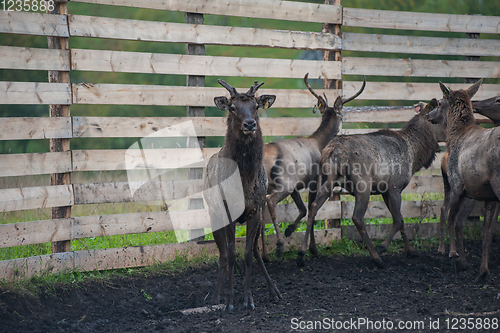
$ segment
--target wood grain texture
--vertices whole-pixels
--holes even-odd
[[[23,34],[31,35],[50,36],[69,37],[67,19],[65,15],[44,14],[40,13],[9,11],[0,10],[0,33]]]
[[[7,69],[36,70],[51,70],[70,71],[69,50],[42,49],[23,47],[0,46],[0,68]]]
[[[0,140],[15,140],[38,139],[65,138],[72,138],[72,126],[70,117],[51,118],[47,117],[0,117]]]
[[[67,105],[71,104],[71,92],[69,83],[49,83],[27,82],[4,82],[0,82],[0,104],[52,104]]]

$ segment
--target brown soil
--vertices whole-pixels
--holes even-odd
[[[208,305],[216,276],[216,264],[197,267],[175,274],[162,274],[97,281],[61,286],[49,292],[40,289],[39,297],[25,296],[0,287],[0,332],[236,332],[288,332],[301,323],[305,327],[315,321],[332,324],[332,320],[350,321],[365,318],[374,321],[392,321],[394,325],[406,320],[423,321],[426,327],[409,332],[447,332],[446,319],[455,318],[496,318],[500,321],[500,242],[493,242],[490,264],[491,278],[485,283],[473,283],[479,267],[481,246],[479,241],[466,243],[471,270],[458,272],[448,258],[439,257],[433,249],[414,258],[407,258],[402,254],[387,254],[383,256],[387,268],[378,270],[367,256],[342,257],[334,254],[308,258],[305,269],[299,269],[293,259],[276,260],[266,265],[284,298],[279,301],[270,300],[264,278],[254,263],[252,287],[256,308],[253,312],[244,308],[242,299],[243,275],[241,271],[237,272],[235,280],[236,305],[232,313],[217,311],[199,314],[184,315],[179,311]],[[429,321],[439,320],[440,330],[430,330]],[[351,331],[382,331],[365,326]]]

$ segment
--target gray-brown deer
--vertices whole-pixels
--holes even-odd
[[[332,108],[328,106],[328,100],[317,94],[309,85],[307,72],[304,78],[305,85],[311,93],[318,101],[313,110],[319,109],[322,117],[320,125],[313,134],[308,137],[297,137],[264,144],[264,163],[269,182],[268,188],[267,205],[273,223],[275,227],[277,237],[276,250],[276,255],[280,256],[283,251],[283,237],[276,219],[276,205],[290,194],[299,210],[299,214],[293,223],[289,225],[285,232],[285,236],[289,237],[296,229],[299,222],[306,215],[307,211],[299,192],[305,189],[309,189],[309,206],[315,198],[316,190],[316,182],[319,170],[321,151],[332,138],[340,131],[342,124],[342,111],[343,105],[353,100],[361,94],[366,84],[366,77],[359,91],[351,97],[344,100],[338,95]],[[269,261],[264,239],[264,230],[262,230],[263,257],[265,261]]]
[[[477,280],[484,280],[488,277],[489,271],[488,266],[491,243],[496,228],[498,211],[497,206],[500,199],[500,127],[495,127],[490,129],[486,129],[476,124],[473,114],[473,107],[470,99],[480,87],[482,80],[480,80],[466,90],[452,90],[439,81],[439,85],[444,97],[449,105],[447,117],[447,150],[449,154],[447,176],[449,187],[449,208],[448,223],[450,235],[450,253],[455,250],[455,227],[456,229],[458,254],[462,265],[467,266],[463,244],[463,225],[455,224],[456,218],[465,197],[485,202],[485,213],[482,231],[482,259]]]
[[[302,267],[305,263],[305,256],[309,234],[313,232],[314,219],[318,211],[337,186],[344,188],[355,197],[355,205],[352,219],[368,249],[372,259],[379,268],[384,266],[380,254],[386,251],[396,232],[399,230],[404,241],[406,254],[412,256],[416,252],[411,245],[405,232],[403,218],[401,212],[401,193],[411,180],[412,175],[423,167],[427,168],[431,165],[439,148],[433,126],[427,119],[427,113],[434,108],[437,103],[434,99],[432,104],[413,117],[401,130],[382,130],[372,133],[356,135],[342,135],[334,137],[321,153],[321,173],[318,179],[318,194],[309,212],[306,232],[300,249],[298,253],[297,264]],[[371,194],[381,194],[393,218],[393,226],[384,242],[375,248],[364,228],[364,217]],[[312,253],[316,252],[316,243],[312,240],[309,248]]]
[[[220,301],[220,294],[226,271],[228,268],[228,286],[224,309],[232,310],[234,306],[234,291],[233,286],[236,257],[235,240],[235,222],[246,223],[246,242],[244,254],[245,268],[244,305],[254,307],[254,303],[250,287],[251,265],[254,256],[266,280],[271,296],[277,298],[281,298],[281,294],[271,280],[263,262],[257,245],[259,233],[261,229],[262,210],[264,206],[267,187],[267,178],[263,164],[263,140],[257,109],[270,107],[274,102],[276,97],[272,95],[263,95],[255,97],[256,90],[265,82],[259,84],[255,83],[246,93],[238,93],[236,89],[224,81],[217,81],[230,92],[230,98],[223,96],[214,98],[215,105],[222,111],[228,111],[226,136],[224,145],[219,152],[211,157],[207,165],[204,189],[205,198],[207,202],[214,238],[220,253],[218,277],[213,299],[217,305]],[[242,182],[240,186],[222,186],[238,171]],[[239,203],[242,207],[238,211],[238,202],[234,202],[238,196],[244,197]],[[208,193],[216,193],[216,195],[205,195]],[[209,191],[214,188],[218,191]]]

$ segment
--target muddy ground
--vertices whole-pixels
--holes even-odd
[[[481,243],[477,241],[466,243],[471,269],[463,272],[457,272],[449,259],[436,255],[433,249],[422,252],[415,258],[407,258],[402,254],[387,254],[382,257],[386,264],[386,269],[377,269],[367,256],[343,257],[334,253],[308,259],[306,267],[300,270],[293,259],[274,260],[267,265],[270,274],[284,297],[280,302],[269,299],[265,281],[258,268],[254,265],[252,285],[256,308],[253,312],[243,307],[243,276],[240,271],[235,278],[236,306],[232,313],[217,311],[199,314],[184,315],[179,310],[201,307],[208,304],[216,277],[216,264],[192,268],[177,274],[161,274],[143,277],[116,278],[104,281],[66,285],[48,293],[41,290],[38,297],[17,294],[4,288],[0,290],[0,332],[245,332],[286,332],[298,328],[311,328],[313,324],[321,323],[323,330],[339,324],[333,321],[341,320],[352,331],[382,331],[391,322],[395,331],[401,321],[406,326],[420,320],[425,326],[406,331],[413,332],[430,332],[463,331],[465,321],[474,318],[474,323],[490,324],[489,328],[481,331],[495,331],[495,319],[500,321],[500,242],[496,241],[492,248],[490,266],[491,277],[487,283],[473,283],[479,267]],[[373,328],[363,323],[363,318],[372,322]]]

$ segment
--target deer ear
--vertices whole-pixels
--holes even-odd
[[[261,95],[256,99],[258,108],[268,109],[268,108],[272,106],[276,99],[276,96],[274,95]]]
[[[333,106],[336,112],[340,113],[342,111],[343,103],[341,96],[338,96],[335,101]]]
[[[435,109],[438,105],[438,102],[436,98],[434,98],[427,104],[427,108],[430,110],[431,110]]]
[[[218,109],[222,111],[228,110],[230,106],[230,101],[224,96],[219,96],[221,97],[216,97],[214,98],[214,102]]]
[[[450,93],[450,89],[444,85],[440,80],[439,82],[440,88],[443,93],[444,98],[445,97],[449,97]]]
[[[475,83],[467,89],[467,93],[468,93],[470,100],[476,94],[480,87],[482,83],[482,79],[481,79]]]

